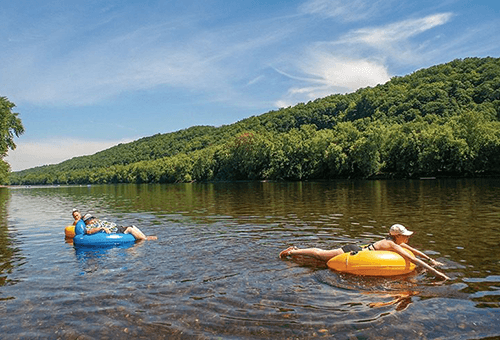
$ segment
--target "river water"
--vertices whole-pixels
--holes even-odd
[[[344,181],[279,183],[257,182],[157,185],[119,185],[17,188],[0,188],[0,339],[275,339],[477,339],[500,336],[500,179]],[[401,223],[415,232],[409,243],[446,265],[441,269],[453,279],[443,282],[431,273],[421,270],[405,276],[386,278],[363,277],[333,272],[320,263],[280,260],[277,254],[288,246],[331,248],[354,242],[365,243],[382,239],[392,223]],[[141,242],[127,247],[89,250],[75,248],[64,236],[64,227],[72,222],[71,211],[74,207],[123,225],[136,224],[147,234],[158,236],[158,240]]]

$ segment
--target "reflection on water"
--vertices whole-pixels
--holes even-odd
[[[277,183],[253,182],[205,184],[87,186],[0,189],[0,262],[1,266],[0,309],[2,338],[167,338],[407,338],[409,333],[416,338],[443,338],[466,339],[500,335],[500,281],[499,231],[500,203],[496,200],[500,191],[500,181],[495,179],[476,180],[358,181]],[[309,260],[302,263],[279,260],[278,253],[288,246],[332,248],[347,242],[368,243],[384,237],[390,225],[399,222],[416,232],[409,243],[445,264],[443,271],[454,279],[444,282],[422,270],[403,276],[387,278],[362,277],[330,271],[321,263]],[[157,235],[159,240],[137,243],[124,248],[94,249],[76,248],[64,240],[64,226],[72,222],[70,214],[73,207],[121,224],[136,224],[147,234]]]
[[[121,258],[125,264],[127,261],[127,252],[123,250],[125,250],[133,247],[135,244],[124,244],[120,245],[105,247],[92,247],[76,246],[74,247],[76,258],[82,270],[82,276],[86,273],[91,273],[96,271],[104,266],[108,261],[109,257]],[[126,269],[126,266],[122,267]]]
[[[9,275],[15,267],[21,265],[22,257],[18,256],[19,251],[15,246],[13,240],[14,230],[10,235],[8,225],[8,206],[10,193],[7,188],[0,187],[0,287],[9,284],[13,284],[17,281],[8,277]],[[0,300],[10,299],[11,297],[3,295],[0,290]]]
[[[1,253],[0,262],[0,286],[5,285],[8,271],[10,270],[12,266],[10,262],[12,255],[12,251],[10,247],[8,236],[7,208],[8,196],[9,192],[8,189],[0,187],[0,255]],[[0,294],[0,299],[2,298]]]

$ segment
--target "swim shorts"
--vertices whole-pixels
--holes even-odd
[[[343,253],[354,252],[358,252],[362,250],[362,248],[356,245],[352,244],[349,244],[342,247],[340,248],[345,252]]]

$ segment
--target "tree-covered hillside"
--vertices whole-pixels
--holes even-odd
[[[371,177],[377,175],[400,177],[439,176],[478,176],[498,173],[500,169],[500,58],[468,58],[424,69],[403,77],[395,77],[385,84],[344,95],[334,95],[249,118],[233,124],[220,127],[198,126],[172,133],[156,135],[114,147],[91,156],[77,157],[58,164],[25,170],[11,174],[11,184],[153,183],[193,181],[263,179],[284,180],[328,179],[343,177]]]

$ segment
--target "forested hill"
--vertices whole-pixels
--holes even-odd
[[[378,175],[398,177],[441,176],[480,176],[500,173],[500,58],[467,58],[417,71],[404,77],[395,77],[385,84],[344,95],[333,95],[307,103],[270,112],[221,127],[197,126],[171,133],[156,135],[113,147],[90,156],[76,157],[56,165],[45,166],[12,173],[10,184],[152,183],[195,181],[261,179],[286,180],[328,179],[346,177],[370,177]]]

